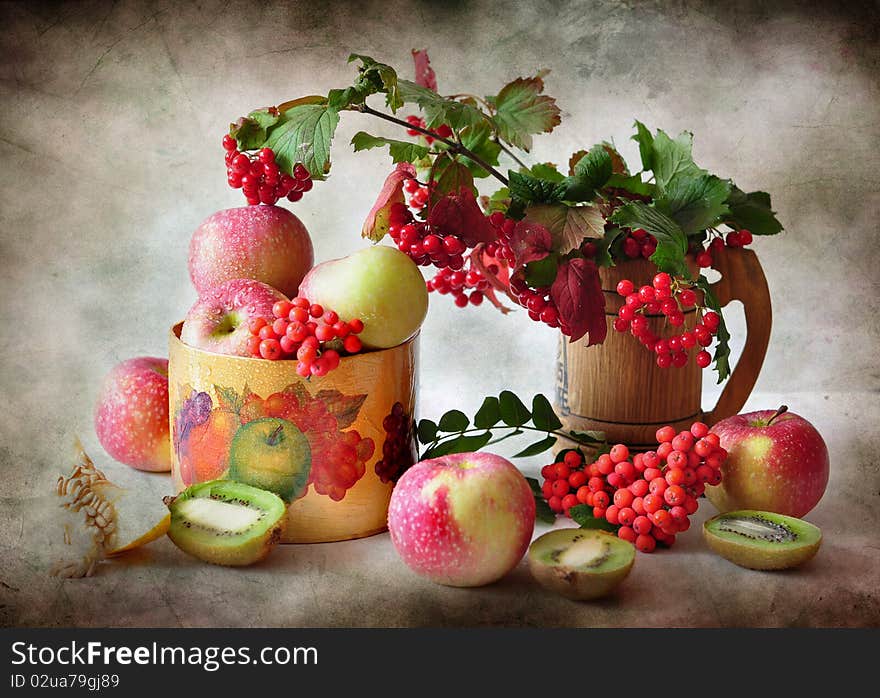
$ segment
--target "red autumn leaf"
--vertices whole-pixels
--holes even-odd
[[[388,232],[390,209],[394,203],[404,203],[403,185],[405,181],[416,177],[416,172],[413,164],[402,162],[397,164],[395,170],[387,177],[376,201],[365,220],[362,230],[362,236],[376,242],[380,241]]]
[[[563,261],[559,266],[557,276],[551,287],[551,297],[558,311],[561,327],[573,342],[588,334],[588,346],[602,343],[606,337],[607,327],[605,313],[605,301],[596,265],[593,261],[581,258]]]
[[[427,51],[412,49],[411,53],[413,58],[415,69],[415,82],[419,85],[435,92],[437,91],[437,85],[435,73],[431,67]]]
[[[538,223],[522,220],[516,224],[511,237],[510,246],[515,256],[514,267],[519,268],[526,264],[542,259],[549,254],[553,247],[552,235],[546,227]]]
[[[473,247],[479,243],[491,242],[495,237],[494,229],[480,209],[472,190],[467,187],[461,187],[458,193],[450,193],[438,200],[431,209],[427,221],[430,226],[445,235],[454,235],[461,238],[468,247]]]

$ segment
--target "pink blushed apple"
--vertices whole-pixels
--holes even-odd
[[[313,265],[313,249],[311,240],[305,226],[293,213],[281,207],[266,205],[256,205],[218,211],[206,219],[194,232],[190,243],[188,267],[192,281],[200,296],[229,279],[248,278],[264,282],[291,297],[295,295],[303,278]]]
[[[251,356],[247,344],[251,336],[248,324],[252,318],[261,317],[270,322],[274,319],[272,308],[275,302],[288,299],[283,293],[261,282],[248,279],[233,279],[211,289],[198,299],[189,311],[182,326],[180,338],[185,343],[196,348],[217,353],[244,357]]]
[[[722,468],[722,481],[719,486],[706,486],[706,495],[721,512],[746,509],[768,511],[800,518],[813,509],[824,494],[829,479],[829,454],[824,440],[812,424],[783,407],[778,410],[765,410],[737,415],[723,420],[714,425],[711,430],[720,437],[720,445],[730,453]]]
[[[162,358],[140,357],[124,361],[114,367],[105,378],[99,391],[94,418],[95,429],[99,442],[111,457],[139,470],[165,472],[171,470],[171,456],[169,434],[168,361]]]
[[[419,462],[406,471],[393,490],[389,507],[388,524],[392,542],[403,561],[416,573],[439,584],[462,587],[480,586],[494,582],[512,570],[520,561],[529,545],[535,522],[535,501],[529,485],[517,468],[506,459],[490,453],[476,452],[449,455]]]

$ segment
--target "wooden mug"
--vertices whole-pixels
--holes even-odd
[[[603,431],[609,443],[625,443],[637,449],[647,450],[656,445],[654,434],[657,428],[668,424],[681,431],[699,420],[712,424],[739,411],[752,391],[764,360],[771,330],[771,304],[766,278],[754,251],[736,248],[723,250],[716,258],[714,265],[722,278],[711,287],[722,308],[734,299],[743,302],[747,328],[747,338],[742,354],[714,408],[708,411],[702,410],[702,371],[692,357],[683,368],[658,368],[655,356],[629,333],[617,333],[611,326],[623,301],[616,291],[617,282],[629,278],[637,288],[650,283],[657,268],[647,260],[639,259],[622,262],[613,267],[599,269],[606,304],[607,338],[602,345],[587,347],[585,339],[571,343],[561,336],[557,372],[556,407],[566,429]],[[668,337],[682,330],[668,325],[662,315],[648,317],[651,328],[659,337]],[[685,314],[685,328],[692,328],[696,323],[696,311],[690,308]]]

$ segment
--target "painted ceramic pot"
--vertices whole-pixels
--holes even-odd
[[[298,543],[337,541],[367,536],[386,530],[387,508],[394,482],[416,459],[414,416],[416,385],[417,336],[396,347],[341,358],[339,367],[324,377],[304,379],[295,374],[296,361],[236,357],[202,351],[180,342],[180,323],[170,331],[169,380],[173,480],[178,491],[193,483],[229,476],[231,464],[234,468],[256,464],[271,469],[280,454],[265,445],[273,439],[245,438],[244,431],[254,431],[253,421],[262,420],[261,429],[280,434],[298,430],[308,439],[310,455],[306,473],[300,473],[303,485],[296,487],[289,508],[285,542]]]

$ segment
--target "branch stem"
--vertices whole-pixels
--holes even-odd
[[[501,150],[517,163],[521,168],[528,169],[527,165],[517,157],[515,153],[504,145],[496,136],[491,139],[501,148]]]
[[[451,152],[465,156],[473,161],[501,182],[505,186],[509,185],[508,179],[477,155],[459,143],[442,137],[431,131],[397,118],[388,114],[375,110],[364,103],[353,107],[357,111],[374,116],[430,137],[447,145]]]

